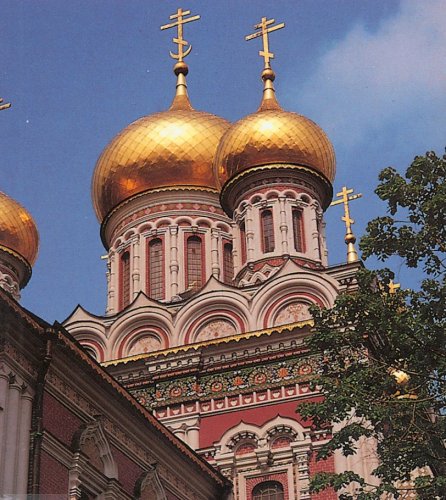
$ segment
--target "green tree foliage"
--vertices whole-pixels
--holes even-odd
[[[414,159],[403,178],[392,167],[382,171],[376,193],[388,205],[388,215],[370,221],[360,245],[364,258],[374,256],[381,260],[394,256],[402,257],[408,267],[417,268],[425,274],[419,289],[393,291],[390,284],[394,274],[389,270],[373,271],[361,270],[357,276],[358,288],[354,292],[340,295],[332,310],[313,308],[314,333],[308,340],[308,346],[314,353],[323,353],[320,372],[312,383],[319,386],[324,397],[323,403],[301,405],[298,410],[318,428],[335,422],[345,424],[318,453],[322,459],[338,449],[345,455],[353,454],[360,436],[375,438],[380,465],[374,471],[380,481],[379,486],[367,485],[364,479],[350,471],[343,474],[318,474],[312,481],[312,490],[317,491],[331,486],[342,492],[344,487],[352,483],[357,488],[354,494],[343,493],[340,498],[374,499],[387,492],[402,499],[411,487],[421,499],[446,498],[446,266],[446,155],[440,158],[431,152]],[[419,476],[413,483],[404,485],[416,468]]]

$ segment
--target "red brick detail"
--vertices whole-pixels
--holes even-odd
[[[68,495],[68,469],[50,455],[44,451],[42,451],[40,469],[40,495],[62,495],[66,499]]]
[[[291,439],[287,437],[282,436],[274,440],[271,446],[272,449],[282,448],[287,447],[290,445]]]
[[[295,401],[289,401],[273,405],[265,406],[230,412],[202,417],[200,428],[200,448],[206,448],[212,446],[214,442],[219,441],[224,433],[229,429],[237,425],[242,421],[248,424],[252,424],[260,426],[272,419],[278,416],[287,417],[298,421],[304,427],[309,427],[312,423],[303,421],[301,417],[296,412],[299,403]],[[309,398],[305,402],[314,401],[321,398]]]
[[[125,491],[131,496],[133,496],[135,484],[138,479],[141,475],[144,469],[142,469],[121,451],[113,445],[111,447],[111,451],[116,463],[118,470],[118,477]]]
[[[43,423],[44,429],[48,431],[67,446],[71,445],[73,435],[79,428],[82,423],[82,421],[70,411],[67,407],[63,405],[55,398],[46,391],[43,398]]]
[[[242,455],[250,453],[254,451],[256,447],[252,444],[246,443],[241,445],[236,449],[235,454],[237,456]]]
[[[287,474],[285,473],[276,473],[252,478],[247,478],[246,483],[246,500],[252,500],[252,492],[255,486],[263,482],[270,481],[276,481],[282,484],[284,492],[284,500],[289,500],[289,490]]]
[[[310,477],[314,476],[317,472],[334,472],[334,457],[332,456],[324,460],[316,460],[316,452],[313,452],[310,457],[309,467],[310,473]],[[314,493],[310,496],[312,500],[336,500],[337,496],[335,492],[332,488],[328,488],[318,493]]]

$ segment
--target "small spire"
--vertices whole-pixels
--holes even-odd
[[[261,75],[264,85],[262,101],[258,110],[261,111],[271,109],[281,109],[275,95],[274,82],[275,78],[275,74],[271,67],[270,60],[274,58],[274,53],[269,51],[269,41],[268,34],[274,31],[281,29],[285,27],[285,23],[282,23],[272,26],[275,22],[274,18],[269,20],[265,17],[262,17],[261,22],[255,25],[254,28],[259,31],[245,37],[246,41],[262,36],[263,46],[263,50],[259,51],[259,55],[264,58],[264,68]]]
[[[349,202],[356,199],[361,197],[363,194],[352,194],[354,189],[348,189],[345,185],[341,191],[335,195],[341,199],[334,201],[329,205],[332,206],[344,203],[344,216],[340,219],[345,222],[346,228],[345,242],[347,245],[347,263],[357,262],[359,259],[357,252],[354,245],[356,241],[356,238],[351,228],[352,224],[354,224],[354,220],[350,217],[349,206]]]
[[[193,108],[190,102],[188,94],[187,89],[186,75],[188,74],[188,68],[187,64],[182,61],[175,64],[174,67],[174,72],[177,77],[176,90],[175,96],[169,109],[170,110],[192,110]]]
[[[177,44],[178,48],[178,53],[174,53],[170,50],[170,56],[178,61],[174,66],[174,72],[177,77],[176,89],[176,93],[169,110],[192,110],[187,91],[186,75],[188,74],[188,67],[184,60],[185,57],[190,54],[192,47],[183,37],[183,25],[187,23],[200,19],[199,15],[192,16],[188,18],[184,17],[190,15],[190,10],[183,11],[182,8],[178,8],[177,13],[169,16],[169,19],[177,21],[161,26],[161,30],[177,27],[177,37],[173,37],[173,42]],[[183,49],[187,46],[186,50]]]

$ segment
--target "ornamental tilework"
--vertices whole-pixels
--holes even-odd
[[[316,369],[317,363],[316,358],[306,358],[300,359],[292,358],[288,360],[251,367],[209,375],[195,375],[172,380],[159,382],[142,388],[131,389],[132,394],[137,398],[140,403],[150,409],[197,399],[202,401],[268,389],[276,388],[285,385],[306,382]]]

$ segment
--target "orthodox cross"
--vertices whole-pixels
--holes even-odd
[[[178,55],[170,51],[170,55],[173,59],[177,59],[181,63],[185,57],[191,52],[192,46],[187,47],[188,42],[183,39],[183,24],[194,21],[200,19],[200,15],[196,15],[188,18],[183,17],[189,15],[191,11],[187,10],[184,11],[180,8],[178,8],[177,13],[169,16],[170,20],[177,19],[174,22],[161,26],[161,30],[168,29],[177,26],[177,38],[173,37],[173,42],[178,45]],[[183,50],[186,46],[187,50]]]
[[[331,206],[337,205],[343,203],[344,205],[344,216],[340,219],[345,222],[346,226],[347,232],[351,231],[351,226],[355,221],[350,217],[349,202],[358,198],[362,197],[362,194],[352,194],[354,189],[348,189],[344,186],[341,192],[336,194],[337,197],[340,197],[340,199],[336,200],[331,203]]]
[[[1,98],[0,99],[0,111],[6,109],[10,108],[11,107],[11,103],[7,103],[1,104],[5,101]]]
[[[346,228],[345,242],[347,245],[347,262],[354,262],[359,260],[354,244],[357,241],[352,231],[351,226],[355,221],[350,217],[349,202],[356,199],[360,198],[363,194],[352,194],[354,189],[348,189],[345,185],[340,192],[335,195],[340,198],[332,202],[331,206],[337,205],[343,203],[344,205],[344,216],[340,219],[345,222]]]
[[[276,21],[273,19],[267,20],[267,17],[262,17],[261,22],[253,26],[257,30],[261,30],[245,37],[245,40],[248,41],[258,37],[262,36],[263,40],[263,50],[259,51],[259,55],[264,58],[265,68],[270,68],[270,59],[274,59],[274,54],[269,51],[269,43],[268,34],[272,32],[280,29],[285,27],[285,23],[282,23],[272,26]]]
[[[392,281],[390,281],[388,286],[390,295],[391,294],[395,294],[397,289],[399,289],[401,284],[395,283]]]

